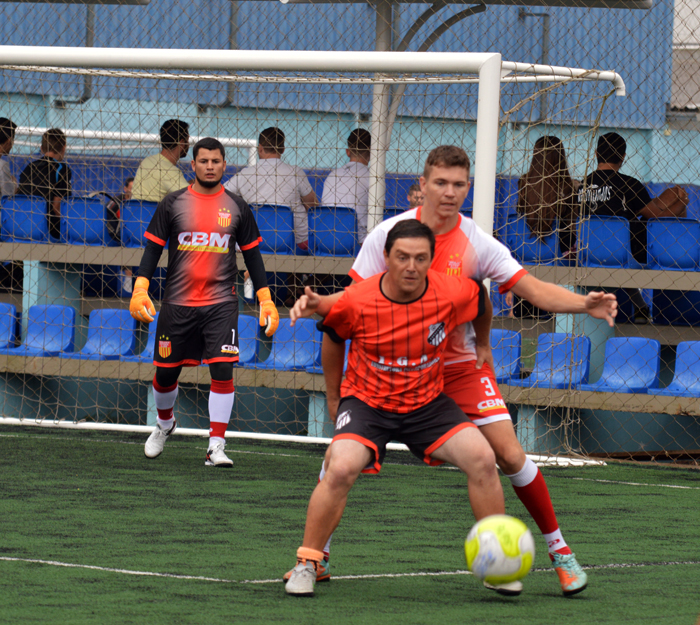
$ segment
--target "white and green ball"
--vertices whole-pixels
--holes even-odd
[[[468,568],[476,577],[491,584],[504,584],[524,578],[531,569],[535,554],[534,540],[531,532],[522,521],[507,515],[491,515],[474,524],[465,541],[465,551]]]

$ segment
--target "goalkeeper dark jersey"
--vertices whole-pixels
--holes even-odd
[[[205,195],[195,192],[191,186],[168,194],[158,205],[156,211],[145,233],[145,238],[164,247],[168,241],[168,259],[166,287],[163,302],[171,304],[189,306],[206,306],[233,300],[236,271],[235,243],[244,251],[258,245],[261,239],[255,219],[249,206],[239,197],[223,189],[215,195]]]

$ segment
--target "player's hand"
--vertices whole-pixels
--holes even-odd
[[[477,370],[481,369],[484,363],[488,363],[492,371],[495,371],[492,351],[490,345],[483,346],[476,344],[476,355],[477,357],[475,366]]]
[[[259,325],[265,327],[265,335],[271,337],[277,329],[279,325],[279,314],[271,298],[270,288],[266,287],[257,291],[257,295],[260,307]]]
[[[293,327],[297,319],[310,317],[315,313],[321,301],[320,296],[307,286],[305,288],[305,292],[295,303],[290,312],[290,318],[291,324]]]
[[[336,422],[339,403],[340,401],[340,397],[333,397],[327,396],[327,407],[329,418],[332,423]]]
[[[610,327],[614,327],[614,319],[617,314],[618,303],[615,295],[610,293],[596,292],[591,292],[586,295],[585,302],[586,313],[595,318],[606,320]]]
[[[135,282],[130,303],[129,310],[132,317],[139,321],[145,322],[149,323],[153,321],[156,313],[155,309],[148,295],[149,280],[144,277],[138,277]]]

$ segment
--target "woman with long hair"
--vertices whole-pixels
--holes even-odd
[[[525,218],[529,229],[533,235],[540,238],[551,234],[555,219],[559,221],[559,241],[561,250],[565,258],[575,253],[576,243],[576,222],[579,212],[579,207],[576,194],[580,183],[573,180],[570,174],[562,141],[557,136],[541,136],[535,143],[533,155],[529,171],[519,179],[517,211]]]

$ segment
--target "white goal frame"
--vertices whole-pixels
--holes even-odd
[[[392,84],[433,81],[431,79],[391,78],[390,74],[458,75],[473,74],[478,78],[460,78],[456,82],[478,82],[476,145],[474,164],[474,221],[489,234],[493,232],[501,83],[526,82],[600,81],[613,83],[618,96],[625,96],[625,85],[620,75],[612,71],[590,70],[503,61],[499,53],[486,53],[318,51],[202,50],[9,46],[0,46],[0,68],[10,69],[69,68],[129,70],[206,70],[232,72],[240,71],[283,72],[337,72],[374,73],[373,101],[371,129],[372,143],[370,166],[369,214],[368,229],[372,228],[382,220],[385,191],[385,159],[390,118],[389,104]],[[305,82],[330,82],[329,78],[305,78]],[[228,82],[241,77],[220,75],[217,80]]]

